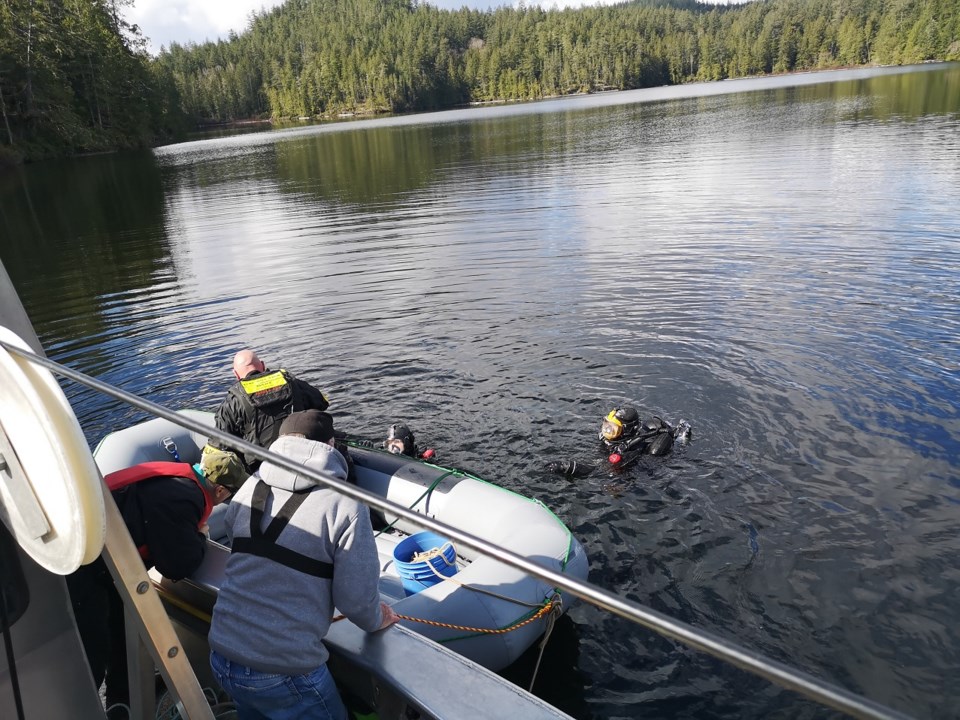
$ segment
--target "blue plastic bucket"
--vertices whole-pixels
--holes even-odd
[[[450,540],[431,532],[421,532],[407,537],[396,545],[393,552],[395,564],[406,595],[410,596],[442,581],[442,576],[447,577],[453,576],[457,572],[456,561],[456,551]],[[418,553],[427,552],[438,547],[442,553],[428,560],[412,562],[412,557]],[[436,571],[431,570],[431,565]]]

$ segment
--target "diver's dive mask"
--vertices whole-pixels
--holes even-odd
[[[600,437],[608,441],[613,441],[620,437],[623,433],[623,424],[616,416],[617,410],[613,410],[606,416],[602,422],[600,432]]]
[[[414,435],[406,425],[398,423],[390,427],[386,441],[384,443],[384,448],[394,454],[399,454],[406,455],[410,457],[416,457],[417,453]]]

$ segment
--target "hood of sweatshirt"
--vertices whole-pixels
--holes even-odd
[[[281,436],[270,446],[269,450],[292,460],[318,473],[345,482],[348,472],[347,462],[339,452],[329,445],[295,436]],[[295,492],[309,489],[321,485],[300,472],[295,473],[265,461],[260,467],[258,473],[261,479],[272,487]]]

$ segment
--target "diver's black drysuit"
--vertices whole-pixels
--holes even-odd
[[[682,419],[675,427],[657,416],[641,422],[632,436],[628,438],[622,436],[611,441],[600,435],[601,449],[605,456],[592,461],[585,461],[573,459],[554,461],[547,464],[546,470],[569,477],[583,478],[602,468],[613,470],[625,468],[644,455],[663,456],[670,452],[676,442],[686,443],[691,437],[691,429],[688,423]]]

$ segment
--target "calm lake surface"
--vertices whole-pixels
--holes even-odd
[[[378,438],[392,421],[406,420],[440,460],[545,501],[567,523],[589,552],[593,583],[919,718],[960,717],[960,410],[960,65],[940,65],[715,83],[212,138],[135,155],[89,157],[7,171],[0,181],[0,255],[50,357],[170,407],[214,409],[229,384],[231,355],[244,345],[325,389],[341,430]],[[783,690],[582,603],[554,633],[534,691],[578,718],[823,718],[834,714]],[[560,458],[594,459],[600,416],[622,402],[693,426],[693,443],[614,478],[600,474],[574,482],[544,472],[544,462]],[[144,414],[67,382],[65,386],[90,442]],[[527,656],[505,674],[526,686],[536,658]]]

